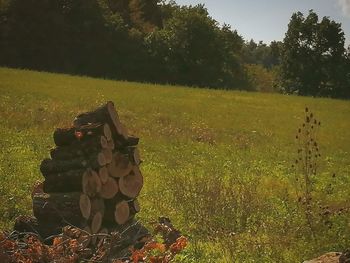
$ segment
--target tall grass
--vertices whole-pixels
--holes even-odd
[[[143,162],[142,169],[145,179],[145,184],[140,197],[141,208],[140,219],[147,223],[162,215],[169,216],[175,225],[190,237],[191,246],[177,261],[186,262],[298,262],[330,250],[342,250],[350,246],[350,216],[348,212],[325,214],[316,218],[316,238],[312,238],[305,217],[304,207],[299,203],[295,185],[295,172],[291,166],[297,156],[297,143],[295,139],[295,130],[302,121],[304,108],[307,104],[323,123],[318,139],[322,155],[319,161],[318,177],[315,181],[315,196],[325,210],[349,205],[350,187],[350,121],[350,102],[346,101],[242,92],[209,90],[114,81],[0,68],[0,203],[0,228],[9,228],[17,215],[31,213],[30,191],[34,181],[42,179],[38,168],[41,160],[48,155],[49,149],[53,146],[52,133],[55,127],[67,126],[78,112],[92,109],[107,100],[114,100],[123,123],[128,127],[130,132],[141,138],[140,147]]]

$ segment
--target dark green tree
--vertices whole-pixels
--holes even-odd
[[[346,54],[344,46],[345,38],[340,24],[325,17],[320,21],[317,15],[314,11],[310,10],[308,16],[304,17],[302,13],[299,12],[292,15],[284,41],[282,52],[281,76],[282,82],[282,88],[288,93],[296,93],[302,95],[322,96],[345,97],[349,97],[349,83],[346,78]]]

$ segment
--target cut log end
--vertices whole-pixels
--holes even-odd
[[[142,188],[143,184],[143,178],[138,166],[134,166],[131,173],[126,176],[120,178],[119,181],[119,188],[121,193],[130,198],[134,198],[138,196]]]
[[[101,191],[102,184],[99,176],[96,172],[90,169],[87,169],[83,176],[82,183],[83,193],[91,197],[93,197]]]
[[[92,234],[96,234],[100,230],[102,223],[102,217],[103,219],[102,213],[98,212],[93,216],[92,220],[91,227]]]
[[[126,223],[128,220],[130,215],[130,211],[129,207],[128,202],[124,201],[119,202],[121,203],[116,204],[114,216],[115,216],[115,220],[117,224],[121,225]]]
[[[102,167],[99,170],[99,177],[102,184],[105,184],[107,182],[109,174],[108,175],[108,170],[106,166]]]
[[[116,180],[111,177],[108,177],[107,181],[104,185],[103,183],[102,186],[100,193],[100,197],[104,198],[105,199],[110,199],[112,198],[118,193],[119,189],[118,185],[116,181]]]
[[[108,164],[112,162],[113,155],[112,150],[107,148],[108,149],[103,149],[102,152],[104,155],[106,162],[106,164]]]
[[[109,143],[109,141],[112,141],[112,133],[110,127],[106,122],[104,125],[104,135]]]
[[[82,216],[86,219],[88,219],[90,217],[91,211],[91,205],[90,198],[85,194],[81,194],[79,204]]]

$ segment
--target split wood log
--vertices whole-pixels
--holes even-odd
[[[54,141],[57,146],[62,146],[71,144],[73,141],[77,140],[77,138],[75,132],[75,128],[71,128],[57,128],[54,132],[53,137]]]
[[[92,197],[96,196],[101,190],[102,184],[98,173],[91,169],[87,169],[84,173],[83,175],[82,182],[83,193],[84,193],[89,196]]]
[[[114,140],[113,139],[109,141],[108,140],[107,147],[107,148],[113,151],[115,148]]]
[[[78,127],[62,128],[57,128],[54,132],[53,136],[55,144],[58,146],[64,146],[69,145],[76,142],[89,140],[91,137],[102,136],[106,137],[108,141],[112,139],[112,135],[111,130],[108,124],[96,123],[84,125]]]
[[[113,154],[111,149],[103,149],[102,152],[104,154],[106,161],[107,165],[108,164],[112,162]]]
[[[118,185],[115,179],[111,177],[108,177],[107,182],[104,184],[102,184],[101,190],[99,194],[100,196],[101,197],[105,199],[110,199],[112,198],[118,193],[119,189]]]
[[[102,221],[103,217],[101,212],[98,212],[94,215],[93,216],[91,222],[91,230],[92,234],[97,234],[100,229],[102,225]]]
[[[117,196],[112,199],[108,200],[105,201],[106,208],[105,213],[103,220],[105,225],[112,225],[116,223],[120,225],[123,224],[128,221],[131,217],[128,201],[124,200],[123,200],[121,196]]]
[[[82,179],[86,169],[79,169],[77,170],[72,170],[65,172],[61,172],[54,174],[47,174],[43,176],[45,176],[45,180],[43,186],[44,192],[50,193],[65,192],[76,192],[82,191]]]
[[[101,213],[102,215],[103,216],[105,212],[105,204],[103,199],[99,197],[96,197],[91,199],[91,215],[95,215],[97,213]]]
[[[69,145],[61,146],[56,147],[50,150],[50,155],[52,159],[64,160],[68,160],[91,155],[91,152],[99,152],[103,149],[109,148],[108,147],[108,142],[105,136],[96,136],[96,137],[92,137],[85,141],[76,141],[73,143]]]
[[[129,220],[130,212],[129,206],[127,201],[122,201],[117,204],[116,203],[114,215],[116,223],[120,225],[124,224],[125,223]]]
[[[33,198],[33,211],[34,215],[38,220],[44,224],[49,223],[55,223],[59,224],[66,223],[79,227],[83,221],[83,219],[80,207],[80,200],[81,192],[73,192],[71,193],[65,193],[63,194],[59,193],[51,194],[43,193],[35,194]]]
[[[45,176],[49,174],[64,172],[71,170],[87,168],[89,167],[93,169],[98,169],[103,166],[105,166],[107,162],[106,161],[105,155],[101,152],[99,153],[95,153],[91,155],[88,159],[82,158],[78,158],[69,160],[65,160],[45,159],[43,160],[40,166],[40,170],[43,175]]]
[[[115,178],[117,178],[125,176],[131,172],[133,166],[132,165],[129,159],[128,155],[119,153],[120,152],[115,152],[113,155],[112,162],[108,165],[107,166],[110,177],[111,176]]]
[[[116,138],[118,142],[122,142],[122,143],[126,141],[128,137],[127,132],[124,127],[120,122],[119,117],[115,108],[113,102],[109,101],[106,104],[100,107],[95,110],[90,112],[86,112],[81,114],[76,117],[73,123],[74,127],[79,127],[91,123],[109,123],[112,133],[112,137]]]
[[[119,178],[119,189],[121,193],[127,197],[132,198],[136,198],[139,194],[142,188],[143,184],[143,177],[140,170],[138,166],[134,166],[131,172],[126,176]]]
[[[89,219],[90,215],[91,215],[92,205],[89,197],[85,194],[81,194],[79,203],[80,209],[82,215],[85,219]]]

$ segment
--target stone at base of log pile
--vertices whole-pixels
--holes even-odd
[[[315,259],[308,261],[303,262],[306,263],[339,263],[339,258],[341,254],[342,253],[336,252],[329,252]]]

